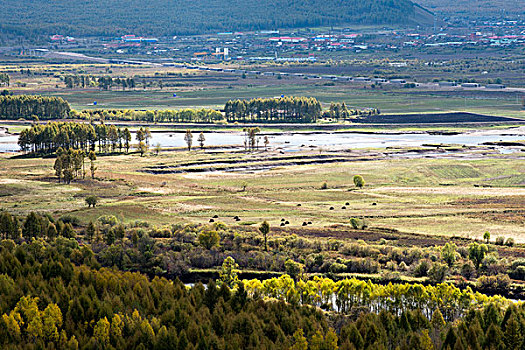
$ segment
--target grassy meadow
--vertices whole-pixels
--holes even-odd
[[[283,218],[291,223],[284,228],[298,228],[309,222],[308,228],[318,230],[336,225],[349,225],[349,219],[353,217],[364,219],[370,227],[379,227],[414,233],[479,238],[488,230],[494,236],[512,237],[518,242],[525,242],[525,163],[519,157],[491,158],[479,160],[459,159],[396,159],[349,161],[326,164],[295,165],[291,159],[287,165],[254,171],[189,172],[160,174],[147,173],[147,169],[171,167],[202,162],[219,162],[223,160],[236,160],[238,165],[251,164],[266,155],[262,154],[190,152],[176,151],[141,157],[137,154],[114,156],[98,156],[96,179],[77,180],[68,185],[58,183],[53,173],[53,159],[17,159],[4,155],[0,159],[0,207],[15,213],[25,214],[31,211],[48,212],[58,217],[67,213],[77,216],[84,224],[103,215],[115,215],[126,224],[141,219],[159,226],[176,223],[207,223],[215,215],[220,216],[216,220],[231,225],[255,225],[267,219],[273,227],[279,226]],[[362,174],[367,184],[363,189],[355,189],[352,180],[354,174]],[[87,208],[84,198],[93,194],[100,198],[100,204],[95,208]],[[242,220],[237,222],[232,218],[237,215]],[[325,181],[328,189],[320,189]]]

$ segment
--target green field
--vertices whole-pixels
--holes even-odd
[[[262,97],[273,97],[282,95],[305,96],[316,97],[319,101],[326,105],[333,101],[344,102],[350,107],[357,108],[379,108],[382,113],[400,113],[462,111],[517,117],[525,117],[521,102],[514,99],[502,99],[471,97],[463,98],[452,96],[434,96],[430,94],[405,94],[401,91],[392,92],[353,90],[347,89],[343,86],[322,86],[308,85],[304,86],[291,84],[280,86],[262,86],[226,88],[216,89],[210,88],[194,91],[177,92],[178,97],[173,99],[173,89],[169,91],[76,91],[42,92],[43,95],[56,96],[66,99],[76,110],[89,109],[173,109],[202,107],[213,108],[223,108],[226,101],[230,99],[248,99]],[[93,105],[93,101],[97,101],[97,106]]]
[[[111,214],[128,223],[137,220],[145,220],[160,225],[182,222],[207,223],[214,214],[227,224],[236,224],[232,217],[241,216],[241,225],[250,225],[266,220],[278,227],[282,217],[290,221],[290,227],[300,227],[304,221],[312,221],[311,227],[322,229],[335,224],[347,225],[351,217],[365,218],[369,226],[395,229],[405,232],[470,237],[480,237],[487,229],[495,236],[513,237],[520,242],[525,242],[523,214],[525,205],[525,164],[521,158],[502,159],[495,157],[479,160],[441,159],[401,159],[358,161],[326,164],[293,165],[252,172],[213,172],[152,175],[143,171],[155,167],[177,166],[188,162],[216,161],[236,159],[239,165],[248,165],[266,154],[210,154],[199,152],[164,152],[159,155],[141,158],[137,155],[98,157],[97,181],[80,180],[69,185],[58,184],[52,170],[53,159],[10,159],[4,156],[0,161],[0,193],[2,201],[1,207],[22,215],[30,211],[46,211],[58,216],[71,212],[85,223],[102,215]],[[101,198],[100,207],[88,209],[83,199],[93,193]],[[363,175],[367,183],[365,189],[355,190],[351,177],[356,174]],[[329,189],[320,190],[325,181]]]

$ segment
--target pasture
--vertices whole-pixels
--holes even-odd
[[[390,229],[410,233],[468,238],[480,238],[487,229],[494,236],[512,237],[518,242],[525,243],[525,164],[522,153],[514,153],[508,156],[492,155],[480,159],[470,156],[437,159],[420,157],[408,159],[392,157],[378,157],[377,152],[369,149],[339,162],[317,164],[315,154],[304,152],[300,155],[313,161],[299,165],[296,158],[281,157],[279,163],[272,166],[253,168],[254,164],[272,165],[273,152],[246,153],[234,152],[174,151],[141,157],[137,154],[98,157],[95,181],[87,178],[75,181],[68,185],[58,183],[52,168],[54,159],[11,158],[7,155],[0,157],[0,208],[19,214],[26,214],[31,211],[47,212],[57,217],[67,214],[77,216],[84,224],[103,215],[114,215],[127,224],[140,219],[161,226],[176,223],[207,223],[216,215],[215,221],[221,221],[229,225],[252,226],[266,220],[274,227],[289,229],[304,227],[321,230],[340,225],[349,226],[350,218],[364,219],[370,228]],[[226,169],[222,171],[196,171],[196,164],[202,163],[206,169],[228,162],[244,169]],[[93,194],[101,198],[97,208],[88,208],[84,198]],[[351,178],[357,174],[362,175],[367,183],[363,189],[356,189]],[[151,169],[170,169],[178,166],[179,173],[162,172],[152,174]],[[334,158],[348,156],[335,152],[324,152]],[[280,226],[282,219],[289,221],[289,225]],[[239,216],[240,221],[233,220],[234,216]]]

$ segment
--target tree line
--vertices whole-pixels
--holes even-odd
[[[270,122],[307,123],[314,122],[321,117],[322,108],[320,103],[317,99],[309,97],[284,97],[280,98],[261,98],[249,100],[229,100],[224,107],[225,117],[228,122]]]
[[[133,89],[137,86],[134,78],[119,78],[121,77],[113,78],[108,76],[98,77],[98,78],[91,75],[67,75],[63,77],[64,83],[66,87],[71,89],[75,87],[83,88],[90,87],[98,86],[101,90],[111,90],[112,86],[120,87],[124,90],[130,88],[128,89]]]
[[[61,119],[69,117],[70,107],[68,102],[58,97],[50,97],[26,95],[18,95],[14,96],[0,96],[0,118],[13,120],[21,118],[34,118],[34,115],[40,119]]]
[[[60,148],[65,149],[75,149],[82,150],[86,153],[97,150],[104,153],[113,152],[129,152],[132,138],[131,133],[128,128],[119,128],[114,125],[107,125],[103,123],[95,124],[72,122],[49,122],[45,125],[39,124],[32,124],[30,128],[22,130],[19,136],[18,144],[22,151],[27,153],[42,154],[51,154],[55,152]]]
[[[296,281],[288,275],[284,275],[278,278],[273,278],[262,281],[255,279],[242,281],[249,295],[253,297],[273,298],[292,303],[299,303],[303,305],[311,305],[329,310],[335,310],[342,313],[347,313],[354,308],[365,307],[372,312],[378,313],[383,309],[395,314],[410,310],[420,310],[426,317],[430,319],[434,310],[439,309],[446,321],[453,321],[465,316],[466,312],[472,308],[478,308],[484,305],[493,304],[502,307],[509,305],[510,301],[500,296],[489,296],[473,291],[468,287],[462,290],[452,285],[445,283],[434,285],[425,285],[414,283],[391,283],[385,285],[362,281],[354,278],[335,281],[331,279],[317,276],[310,280],[299,279]]]
[[[114,78],[107,76],[109,77],[99,77],[97,80],[97,85],[98,85],[100,89],[106,90],[110,90],[113,86],[119,86],[124,90],[128,88],[133,89],[135,88],[136,84],[135,79],[133,78]]]
[[[79,87],[83,88],[93,86],[97,83],[97,78],[93,76],[89,75],[78,75],[74,74],[76,75],[67,75],[63,77],[63,80],[66,87],[71,89],[75,87]]]
[[[342,103],[337,103],[331,102],[329,109],[323,113],[323,117],[341,120],[348,120],[355,119],[358,117],[371,115],[380,114],[379,109],[369,109],[363,110],[353,109],[349,109],[344,102]]]
[[[328,111],[323,112],[320,102],[314,98],[308,97],[291,97],[243,100],[229,100],[224,106],[224,114],[217,110],[209,109],[153,110],[146,111],[130,110],[89,110],[79,111],[71,110],[68,102],[60,98],[24,95],[14,96],[4,94],[0,96],[0,118],[7,119],[32,118],[45,119],[71,119],[97,120],[142,121],[154,123],[158,122],[173,123],[210,123],[223,122],[256,123],[315,123],[320,117],[348,120],[361,116],[379,114],[379,110],[375,109],[366,110],[348,109],[345,103],[331,103]],[[83,76],[65,76],[65,85],[70,88],[95,84],[106,91],[115,85],[120,85],[123,89],[135,87],[134,81],[130,78],[125,79],[100,77],[97,82],[93,77],[81,75]]]
[[[202,108],[204,109],[159,110],[140,111],[134,110],[85,110],[81,112],[73,111],[72,112],[70,117],[88,120],[111,120],[130,121],[163,122],[181,122],[204,123],[208,123],[217,122],[223,120],[224,118],[221,112],[215,110]]]
[[[4,348],[85,349],[254,349],[267,348],[313,350],[358,349],[443,350],[464,349],[520,349],[524,345],[525,311],[522,307],[497,298],[483,297],[445,285],[429,287],[394,284],[384,286],[353,280],[334,281],[314,278],[309,287],[301,287],[288,276],[266,281],[237,281],[234,259],[225,259],[218,281],[210,280],[206,288],[199,283],[190,288],[183,285],[178,279],[152,278],[140,273],[104,268],[97,262],[94,250],[88,245],[80,245],[76,239],[64,236],[46,237],[44,225],[37,225],[23,241],[4,238],[0,243],[0,342]],[[330,304],[335,287],[339,295],[336,304],[346,308],[345,313],[359,316],[339,317],[309,305]],[[315,300],[302,306],[302,298]],[[24,221],[35,222],[35,214]]]
[[[0,213],[0,238],[3,240],[13,240],[19,242],[22,240],[30,241],[35,238],[43,238],[51,240],[57,237],[73,238],[76,236],[76,232],[72,225],[76,221],[67,216],[57,220],[49,215],[42,215],[32,212],[25,217],[21,217],[13,215],[3,209]]]

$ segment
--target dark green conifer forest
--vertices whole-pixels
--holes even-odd
[[[132,33],[143,35],[165,36],[211,32],[309,27],[348,24],[406,24],[414,20],[416,5],[408,0],[365,0],[329,1],[315,0],[292,2],[284,0],[265,2],[250,0],[226,0],[197,1],[179,0],[175,1],[163,0],[144,1],[130,0],[121,1],[109,0],[32,1],[28,0],[12,1],[0,0],[0,32],[24,35],[28,37],[44,34],[51,34],[61,33],[78,36],[108,36]]]
[[[238,266],[231,256],[225,259],[218,279],[206,284],[185,285],[176,278],[153,276],[161,271],[155,271],[154,242],[147,234],[127,231],[108,217],[80,231],[74,217],[69,216],[56,220],[49,216],[32,213],[25,217],[17,217],[3,211],[0,216],[0,305],[0,343],[3,348],[20,349],[346,349],[520,349],[524,344],[525,311],[523,306],[498,297],[493,298],[474,293],[468,288],[462,291],[447,284],[432,286],[393,284],[382,286],[353,279],[336,282],[326,278],[316,278],[304,282],[295,275],[296,282],[288,275],[264,281],[237,279]],[[117,258],[119,248],[128,240],[136,252],[126,259],[138,259],[142,273],[129,269],[123,271],[118,268],[121,264],[107,259],[109,253]]]

